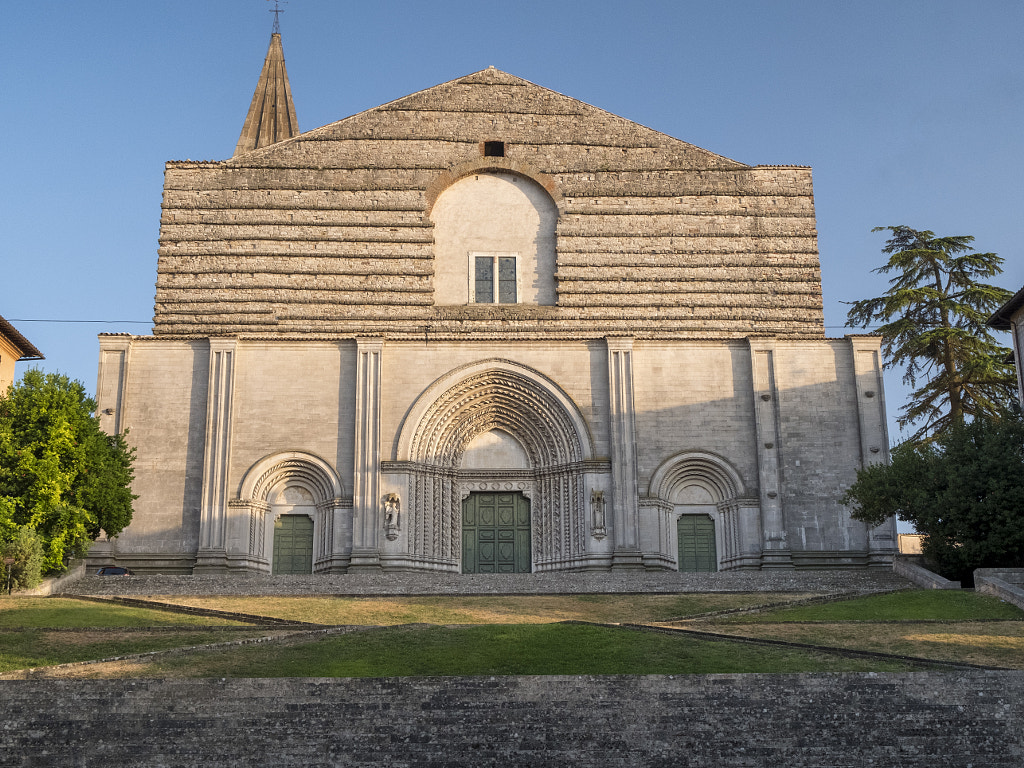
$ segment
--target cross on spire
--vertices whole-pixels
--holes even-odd
[[[275,17],[272,30],[272,34],[280,34],[279,17],[280,12],[281,14],[285,10],[280,8],[280,5],[283,1],[286,5],[288,0],[273,0],[275,7],[270,12],[274,14]]]

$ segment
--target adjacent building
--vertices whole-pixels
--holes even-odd
[[[15,379],[15,363],[23,361],[40,360],[44,359],[42,353],[33,345],[7,320],[0,316],[0,395],[4,395]]]
[[[615,569],[693,570],[889,566],[896,549],[895,527],[865,528],[837,500],[861,466],[887,460],[887,435],[878,337],[825,336],[811,171],[802,166],[747,166],[490,67],[302,134],[298,130],[279,35],[275,34],[234,157],[220,162],[171,162],[166,165],[153,334],[101,336],[98,393],[103,428],[124,431],[137,450],[136,519],[101,555],[138,571],[332,573],[371,569],[488,573]]]
[[[1024,372],[1022,372],[1022,361],[1024,361],[1024,287],[992,315],[987,325],[999,330],[1007,331],[1011,333],[1014,358],[1017,374],[1018,392],[1021,403],[1024,404]]]

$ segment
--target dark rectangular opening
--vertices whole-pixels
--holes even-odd
[[[484,141],[484,156],[489,157],[505,157],[505,143],[501,141]]]

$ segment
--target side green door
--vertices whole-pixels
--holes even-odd
[[[313,544],[313,521],[306,515],[283,514],[277,518],[274,527],[272,574],[312,574]]]
[[[495,494],[485,493],[472,493],[463,503],[463,536],[462,573],[528,573],[532,571],[530,517],[529,501],[520,493]]]
[[[678,570],[685,572],[717,572],[717,553],[714,521],[705,515],[685,514],[678,518]]]

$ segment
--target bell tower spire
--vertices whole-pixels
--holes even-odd
[[[273,29],[267,55],[234,154],[236,155],[276,143],[300,134],[287,75],[279,25],[279,15],[282,11],[276,2],[272,12],[275,16]]]

